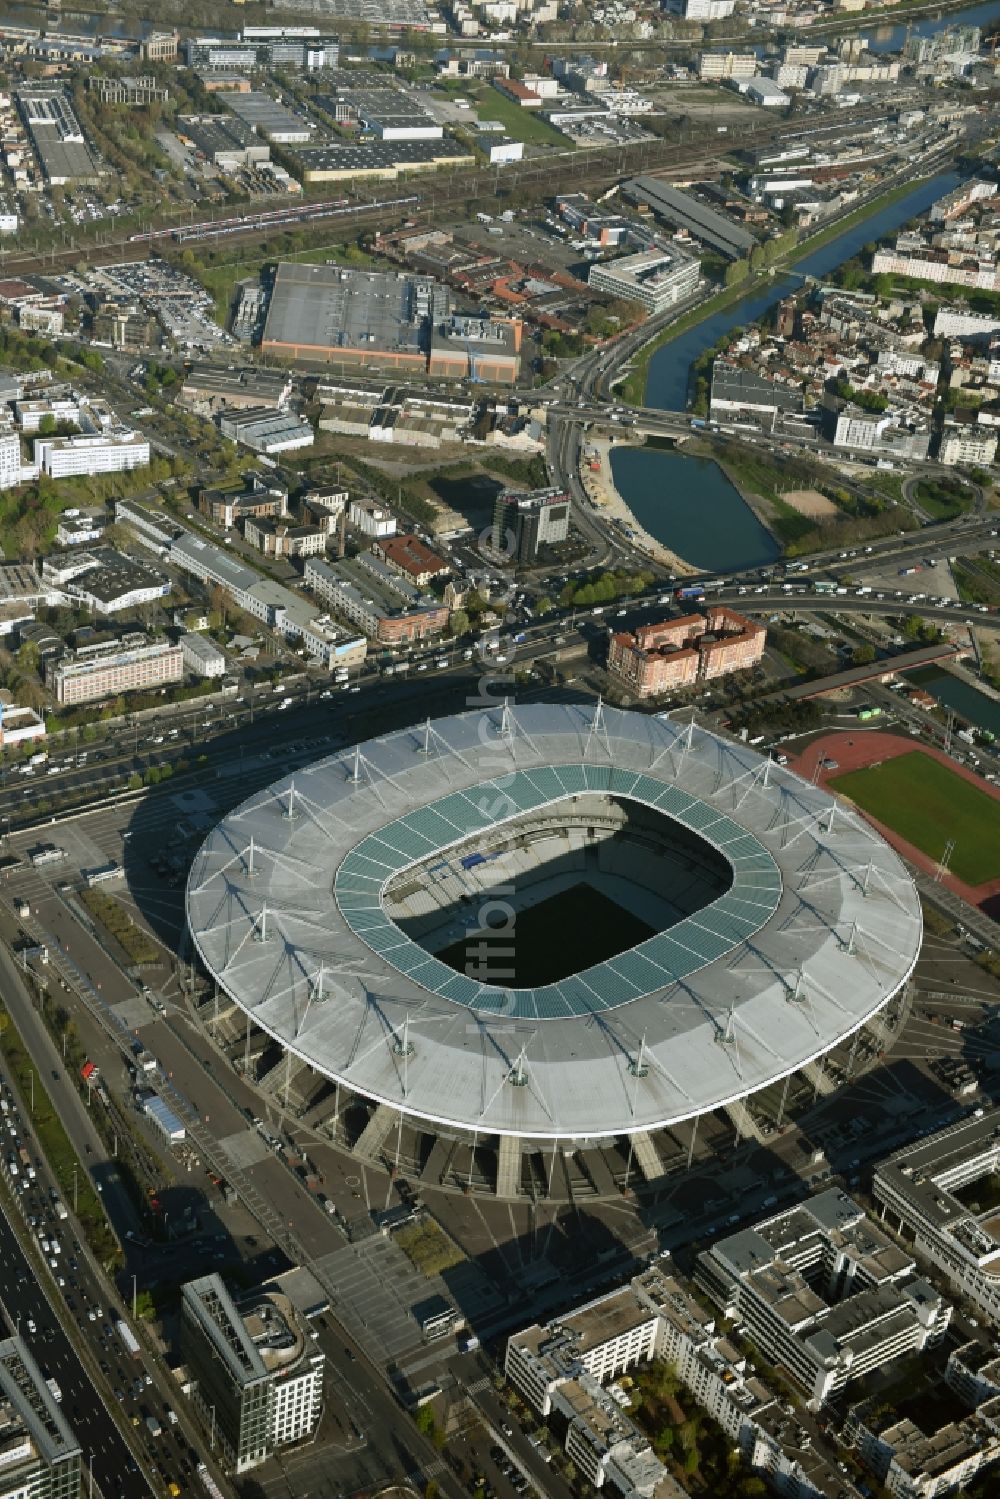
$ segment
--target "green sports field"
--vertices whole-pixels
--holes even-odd
[[[948,869],[968,885],[977,886],[1000,876],[1000,803],[929,755],[912,751],[872,767],[833,777],[829,784],[936,861],[941,857],[949,838],[955,843]]]

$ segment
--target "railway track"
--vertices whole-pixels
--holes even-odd
[[[510,165],[499,171],[479,166],[437,174],[407,193],[405,179],[394,196],[367,196],[362,189],[348,196],[286,204],[276,208],[252,208],[192,224],[162,219],[136,232],[111,238],[4,255],[2,274],[42,274],[72,267],[84,260],[94,266],[147,257],[163,248],[224,240],[235,244],[318,222],[326,226],[342,221],[347,232],[376,222],[381,227],[410,217],[421,222],[461,205],[463,212],[535,189],[548,196],[560,164],[571,165],[574,187],[605,186],[618,178],[642,172],[700,167],[727,147],[717,131],[705,129],[683,141],[651,140],[617,148],[569,150]],[[801,132],[801,121],[790,130],[788,122],[765,122],[740,134],[741,150]],[[859,111],[846,110],[841,118],[853,118]]]

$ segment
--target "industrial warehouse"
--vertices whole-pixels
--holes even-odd
[[[915,887],[897,856],[858,816],[749,749],[699,729],[606,708],[538,704],[442,718],[328,757],[258,793],[219,824],[194,860],[187,887],[187,921],[195,953],[238,1013],[277,1045],[281,1074],[335,1132],[362,1109],[363,1126],[349,1143],[360,1155],[414,1150],[413,1132],[494,1143],[497,1195],[514,1198],[524,1190],[526,1156],[558,1143],[627,1137],[644,1175],[660,1173],[655,1131],[738,1101],[820,1059],[884,1007],[910,977],[923,929]],[[518,924],[517,957],[491,917],[498,880]]]
[[[280,263],[275,274],[261,344],[264,354],[315,363],[438,375],[453,380],[467,378],[502,384],[514,384],[519,374],[522,325],[519,319],[458,312],[453,307],[451,291],[430,277],[343,269],[338,266]]]

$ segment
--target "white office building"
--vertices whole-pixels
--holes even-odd
[[[150,444],[136,432],[123,430],[115,433],[44,438],[36,438],[34,442],[34,461],[39,471],[55,479],[78,476],[90,476],[102,473],[121,472],[148,465],[150,458]]]
[[[876,1170],[872,1195],[885,1217],[912,1241],[915,1255],[935,1265],[951,1283],[995,1323],[1000,1323],[1000,1229],[994,1208],[981,1213],[965,1205],[954,1192],[1000,1172],[1000,1108],[980,1111],[894,1154]]]
[[[591,267],[588,278],[589,285],[616,298],[637,302],[649,313],[658,313],[693,294],[699,284],[700,266],[699,260],[678,248],[642,251],[608,263],[595,262]]]
[[[193,1387],[193,1401],[215,1445],[217,1439],[229,1468],[241,1474],[265,1461],[275,1450],[310,1436],[320,1421],[325,1354],[316,1350],[288,1297],[280,1291],[257,1292],[237,1306],[220,1276],[212,1274],[183,1286],[180,1341]]]
[[[749,1337],[767,1359],[784,1368],[804,1391],[810,1408],[817,1409],[846,1385],[896,1359],[941,1342],[951,1318],[951,1305],[915,1272],[913,1259],[868,1220],[859,1205],[835,1188],[720,1241],[698,1256],[695,1279],[729,1317],[744,1323]]]

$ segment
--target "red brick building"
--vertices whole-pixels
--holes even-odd
[[[373,553],[416,585],[423,587],[430,583],[434,577],[447,574],[450,570],[444,560],[413,534],[400,534],[376,540],[372,547]]]
[[[640,627],[635,633],[619,633],[612,636],[609,647],[608,670],[640,697],[650,697],[753,667],[763,656],[767,630],[723,605],[709,607],[705,614],[692,614]]]

